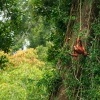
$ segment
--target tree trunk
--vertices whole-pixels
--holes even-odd
[[[75,17],[76,15],[76,20],[74,21],[70,19],[69,18],[69,22],[67,26],[67,30],[66,33],[64,41],[65,40],[64,46],[65,44],[66,46],[66,44],[70,46],[71,53],[73,50],[73,45],[75,42],[77,37],[80,36],[81,36],[81,38],[85,46],[86,49],[87,45],[87,39],[90,34],[91,26],[91,22],[93,21],[93,17],[92,14],[94,10],[93,8],[94,4],[95,1],[91,0],[87,1],[89,0],[84,0],[84,1],[80,3],[78,0],[75,2],[73,2],[70,13],[70,17],[71,16],[74,14]],[[68,86],[64,86],[64,83],[59,89],[59,91],[57,91],[57,95],[55,96],[52,95],[52,98],[49,100],[56,100],[53,98],[57,98],[57,100],[81,100],[81,92],[80,92],[82,87],[80,86],[82,85],[77,85],[72,88],[72,93],[71,97],[67,96],[69,95],[68,93],[66,97],[66,90]],[[81,68],[85,65],[82,63],[81,62],[85,61],[85,58],[81,55],[80,55],[77,60],[72,57],[71,66],[66,65],[67,70],[73,70],[74,67],[74,71],[72,73],[73,76],[76,81],[80,82],[81,78],[82,72],[83,69]],[[61,74],[63,80],[67,80],[66,76],[62,75]],[[70,41],[68,42],[66,42],[69,37],[70,39]],[[75,27],[77,24],[78,26],[78,27],[76,30]],[[65,68],[64,66],[63,68]],[[81,4],[81,7],[80,5]]]

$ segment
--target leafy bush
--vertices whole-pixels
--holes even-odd
[[[24,51],[19,51],[15,53],[15,54],[8,57],[10,63],[8,69],[4,70],[0,73],[0,100],[48,100],[49,93],[48,89],[52,88],[52,81],[54,80],[55,70],[52,66],[54,66],[50,63],[41,61],[38,59],[37,51],[33,49],[28,49]],[[40,53],[40,57],[41,55],[43,53]],[[41,82],[43,83],[40,83]]]
[[[4,69],[9,61],[8,59],[8,55],[2,51],[0,51],[0,69]]]
[[[15,66],[19,66],[21,64],[28,63],[29,64],[33,64],[31,65],[35,64],[44,63],[40,61],[36,58],[38,58],[37,51],[36,50],[31,48],[31,49],[24,50],[22,51],[23,50],[18,51],[13,55],[10,57],[10,63],[11,63]]]
[[[47,54],[48,48],[47,47],[39,46],[35,49],[37,50],[38,58],[43,61],[46,61],[47,59]]]

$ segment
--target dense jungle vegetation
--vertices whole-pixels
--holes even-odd
[[[100,0],[0,0],[0,100],[100,100]],[[80,49],[76,50],[78,48],[78,38],[83,42],[80,42],[83,52],[79,53]]]

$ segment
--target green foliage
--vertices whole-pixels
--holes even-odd
[[[98,72],[100,67],[99,64],[100,66],[99,57],[98,55],[100,54],[99,49],[99,44],[97,40],[98,40],[97,37],[95,41],[93,41],[90,51],[91,52],[89,60],[88,58],[86,62],[87,65],[84,66],[86,66],[86,70],[84,70],[84,75],[87,75],[83,77],[84,82],[83,80],[83,82],[85,87],[87,87],[88,90],[85,91],[84,93],[87,93],[88,97],[85,98],[90,99],[88,98],[96,100],[94,99],[100,99],[99,88],[99,81],[100,83],[99,78],[100,74]],[[87,94],[84,94],[84,98],[86,95]],[[86,91],[90,91],[88,92]],[[86,74],[87,73],[89,74]]]
[[[0,49],[6,51],[4,52],[8,52],[10,47],[11,47],[13,40],[13,35],[11,33],[11,29],[10,31],[9,24],[11,24],[7,21],[6,23],[2,22],[0,22],[1,23],[0,26],[0,38],[1,36],[0,41],[1,45],[0,43]]]
[[[46,1],[48,0],[41,0],[43,1],[39,0],[38,1],[36,0],[30,0],[29,2],[29,6],[32,7],[35,18],[37,16],[43,16],[44,22],[45,27],[46,27],[45,23],[46,23],[51,27],[47,30],[52,31],[48,33],[50,33],[50,41],[52,41],[54,45],[51,47],[48,54],[49,54],[48,56],[49,60],[55,59],[58,56],[59,52],[59,48],[61,48],[64,42],[64,38],[66,30],[67,25],[65,24],[68,23],[69,19],[70,16],[69,16],[71,4],[72,0],[65,0],[63,1],[59,0],[61,1],[57,0],[55,1],[50,0]],[[72,19],[73,21],[73,18]],[[34,42],[33,43],[34,45]]]
[[[95,10],[95,20],[91,28],[91,32],[90,41],[88,49],[89,55],[88,57],[84,57],[80,60],[77,61],[70,57],[69,52],[71,51],[67,47],[63,47],[65,35],[67,28],[68,23],[71,28],[69,28],[78,34],[79,24],[75,24],[74,28],[71,26],[76,18],[75,14],[69,16],[72,3],[78,9],[78,5],[75,3],[77,0],[22,0],[0,0],[0,13],[4,19],[0,21],[0,49],[8,52],[12,45],[14,45],[13,50],[17,50],[21,48],[26,35],[28,40],[30,41],[30,47],[35,47],[37,50],[29,49],[25,51],[19,51],[12,55],[8,57],[3,53],[0,57],[0,68],[2,69],[7,66],[7,70],[0,70],[0,99],[3,100],[48,100],[50,94],[54,93],[55,95],[58,91],[59,86],[63,84],[66,86],[66,92],[69,100],[79,99],[88,100],[100,100],[100,73],[99,75],[100,69],[100,59],[99,55],[100,55],[100,28],[100,20],[99,9],[100,11],[99,1],[95,1],[94,8]],[[47,56],[49,61],[57,62],[60,61],[56,68],[59,70],[56,70],[53,64],[47,61]],[[49,40],[51,44],[47,46],[46,41]],[[86,33],[85,32],[79,33],[81,34]],[[66,35],[70,36],[70,33]],[[97,4],[96,9],[95,8]],[[25,35],[22,34],[25,33]],[[9,64],[8,62],[9,59]]]
[[[6,83],[2,83],[1,85],[0,83],[0,92],[1,90],[0,95],[0,100],[26,100],[26,95],[25,97],[26,93],[25,89],[20,86],[19,86],[15,84]]]
[[[0,69],[4,69],[7,65],[9,61],[8,58],[7,54],[6,54],[2,51],[0,51]]]
[[[99,21],[95,21],[97,22],[93,24],[93,31],[94,31],[96,36],[99,36],[100,34],[100,22],[99,24],[100,19],[96,19]]]
[[[43,78],[38,82],[39,88],[41,85],[48,87],[46,88],[50,94],[50,92],[57,92],[58,88],[63,82],[62,83],[62,78],[63,78],[65,86],[66,86],[66,92],[69,99],[70,100],[76,99],[92,100],[100,99],[100,95],[99,86],[100,88],[99,82],[100,84],[99,76],[100,76],[99,72],[100,58],[98,55],[100,55],[99,48],[100,43],[99,34],[99,19],[96,19],[96,21],[93,25],[92,29],[91,29],[92,31],[93,29],[91,37],[92,36],[91,44],[88,49],[89,55],[88,57],[81,57],[80,55],[81,60],[76,60],[70,57],[68,53],[70,51],[65,48],[62,48],[64,41],[66,27],[66,23],[68,23],[68,19],[70,18],[69,13],[70,5],[71,1],[53,1],[52,0],[46,1],[45,0],[41,1],[42,0],[36,1],[36,0],[34,1],[30,0],[30,6],[32,6],[34,10],[33,11],[35,16],[38,15],[38,16],[42,16],[44,17],[44,21],[46,21],[52,25],[51,28],[51,37],[50,39],[53,43],[54,44],[50,47],[49,52],[48,59],[54,61],[58,62],[58,59],[62,60],[61,61],[60,65],[56,67],[59,69],[60,75],[63,75],[60,78],[59,74],[57,77],[55,73],[52,73],[55,75],[52,75],[51,71],[46,71]],[[78,32],[79,26],[79,22],[77,25],[75,24],[74,30]],[[75,20],[75,17],[74,19],[72,15],[71,17],[71,20]],[[60,69],[57,67],[61,66],[61,68]],[[65,5],[68,4],[69,6]],[[51,3],[50,3],[51,1],[53,2]],[[82,32],[85,33],[85,32],[86,31]],[[97,11],[96,13],[98,14]],[[32,3],[33,2],[35,3]],[[44,83],[46,84],[43,84]]]
[[[47,47],[39,46],[35,49],[37,50],[38,58],[43,61],[46,61],[47,59],[47,54],[48,48]]]
[[[62,84],[62,79],[59,75],[56,70],[48,68],[47,68],[44,73],[43,76],[43,77],[38,83],[39,86],[43,85],[43,86],[47,87],[47,90],[49,94],[53,94],[52,93],[56,94],[60,85]]]
[[[25,17],[23,17],[24,15],[22,10],[21,12],[21,8],[19,4],[19,0],[13,0],[15,1],[11,0],[9,1],[7,0],[3,1],[5,0],[1,0],[0,3],[0,17],[1,15],[0,19],[1,17],[0,22],[0,38],[1,36],[0,41],[1,45],[0,43],[0,49],[8,53],[9,52],[12,45],[15,45],[15,42],[17,45],[18,38],[20,39],[21,36],[23,34],[25,29],[23,26],[24,23],[23,18]],[[20,35],[20,37],[18,37],[18,35]],[[16,36],[17,38],[17,39],[16,41]]]
[[[44,25],[43,19],[44,18],[40,17],[38,19],[33,21],[34,23],[33,22],[34,26],[34,27],[30,29],[30,34],[28,34],[28,39],[30,43],[30,46],[29,47],[33,48],[37,48],[36,47],[41,45],[46,46],[46,42],[50,36],[50,31],[48,31],[49,27],[50,26]],[[46,22],[45,24],[47,24]]]
[[[48,100],[49,96],[49,92],[51,88],[50,87],[54,88],[53,87],[52,84],[52,80],[55,80],[55,75],[57,74],[55,68],[53,68],[54,65],[46,61],[46,57],[41,57],[43,56],[42,52],[45,54],[47,49],[48,48],[44,47],[41,46],[36,49],[38,50],[33,49],[29,49],[24,51],[20,51],[16,52],[17,53],[8,57],[9,59],[9,63],[11,64],[5,65],[9,67],[5,69],[7,70],[1,70],[0,73],[0,100],[45,100],[43,99]],[[42,51],[40,52],[39,52],[41,48]],[[5,55],[5,53],[1,54],[4,55]],[[44,59],[45,61],[44,63],[43,61]],[[39,60],[40,58],[42,61]],[[4,63],[3,61],[2,63]],[[40,55],[37,55],[38,54]],[[39,56],[39,59],[38,58]]]
[[[99,44],[100,46],[99,29],[99,24],[98,22],[99,18],[93,23],[91,35],[89,38],[88,43],[89,41],[87,48],[88,48],[88,52],[89,54],[86,58],[84,57],[79,57],[79,59],[78,60],[73,59],[72,62],[72,63],[69,69],[66,69],[66,73],[65,76],[66,80],[64,80],[64,83],[66,87],[66,93],[69,99],[69,100],[78,99],[78,97],[82,98],[84,100],[97,100],[95,99],[99,100],[100,98],[100,89],[99,91],[100,83],[100,79],[99,81],[100,73],[99,75],[100,67],[100,56],[99,58],[100,52],[100,48]]]
[[[63,47],[59,54],[57,58],[61,60],[62,63],[62,61],[64,62],[60,65],[64,66],[68,66],[66,65],[70,66],[71,64],[70,60],[71,62],[70,50],[69,51],[66,45],[64,48]]]

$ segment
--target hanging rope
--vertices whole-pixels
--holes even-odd
[[[80,25],[79,30],[78,39],[80,37],[82,28],[82,17],[81,12],[82,6],[81,8],[82,3],[81,0],[79,0],[79,24],[80,22],[79,27]]]
[[[80,32],[82,27],[81,15],[81,0],[80,1]]]

